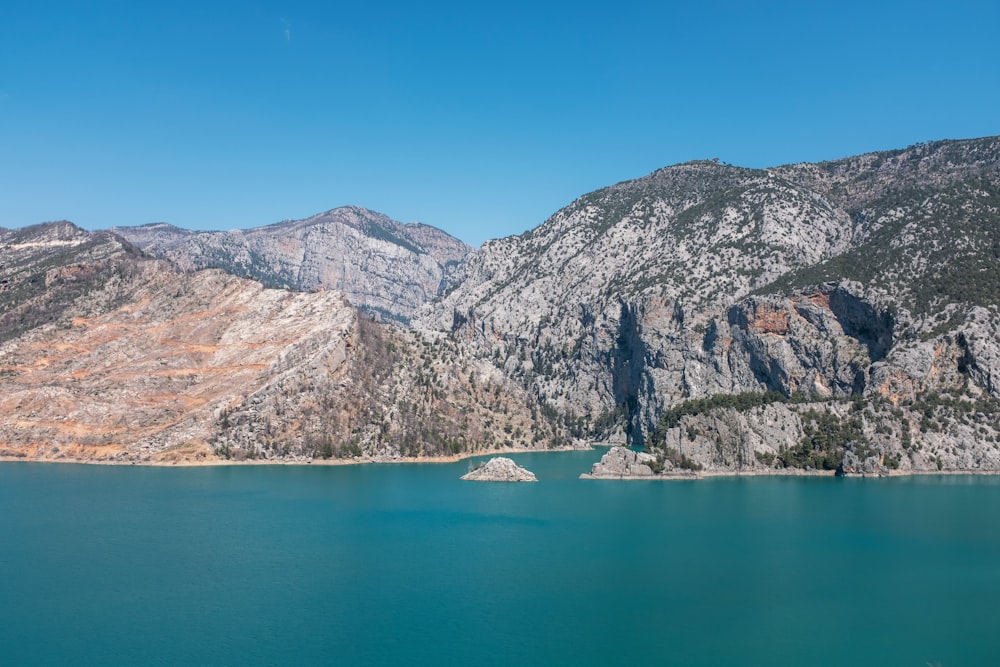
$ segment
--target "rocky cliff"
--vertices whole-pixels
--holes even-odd
[[[593,465],[590,473],[581,474],[581,478],[586,479],[652,479],[658,474],[662,474],[662,465],[657,466],[657,458],[652,454],[645,452],[636,452],[624,447],[615,446],[602,456],[600,461]]]
[[[163,224],[116,228],[110,230],[152,255],[170,260],[183,269],[220,268],[232,274],[257,280],[270,287],[307,291],[319,288],[339,290],[355,305],[377,319],[405,323],[416,309],[433,298],[447,282],[450,273],[472,248],[436,228],[418,223],[402,224],[376,212],[357,207],[342,207],[304,219],[244,230],[195,232]]]
[[[375,459],[455,454],[513,447],[544,447],[566,437],[537,414],[532,398],[487,362],[468,357],[443,336],[407,331],[374,323],[351,306],[339,291],[322,290],[306,293],[275,289],[216,270],[182,271],[166,261],[150,259],[112,233],[87,233],[66,222],[0,233],[0,456],[35,460],[176,461],[231,459],[313,460],[334,458]]]
[[[1000,138],[932,143],[827,163],[752,170],[707,161],[678,165],[583,196],[528,234],[489,242],[465,261],[458,286],[418,315],[418,325],[445,330],[527,388],[581,438],[642,444],[659,447],[661,464],[679,456],[674,429],[691,427],[684,453],[691,464],[730,470],[745,465],[833,465],[874,457],[898,468],[997,468],[996,367],[1000,343],[995,327],[1000,283]],[[672,408],[697,399],[769,392],[782,396],[790,404],[685,416],[681,426],[662,427],[662,419]],[[810,441],[813,430],[826,431],[858,417],[862,422],[836,445]],[[824,456],[778,456],[802,445]],[[770,444],[764,449],[752,444],[755,424]],[[783,439],[768,430],[768,419],[787,426]]]

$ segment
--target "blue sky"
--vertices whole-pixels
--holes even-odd
[[[59,2],[7,0],[0,25],[0,226],[13,227],[66,218],[90,229],[162,221],[194,229],[253,227],[349,204],[370,207],[399,220],[431,223],[473,244],[530,229],[581,194],[679,162],[707,157],[751,167],[827,159],[930,140],[1000,134],[1000,3],[992,2],[538,2],[184,2]]]

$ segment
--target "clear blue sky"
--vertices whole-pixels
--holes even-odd
[[[66,218],[90,229],[162,221],[194,229],[252,227],[355,203],[400,220],[431,223],[473,244],[532,228],[582,193],[684,160],[710,158],[750,167],[834,158],[928,140],[1000,134],[1000,2],[899,2],[547,2],[298,2],[72,1],[6,0],[0,24],[0,226],[13,227]]]

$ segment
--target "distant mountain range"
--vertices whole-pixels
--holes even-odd
[[[45,458],[49,441],[83,447],[58,416],[81,399],[73,393],[102,361],[92,356],[73,363],[77,348],[102,359],[114,349],[116,372],[143,378],[146,396],[173,396],[171,425],[141,436],[109,435],[123,457],[206,456],[301,458],[323,454],[383,457],[604,442],[644,444],[653,455],[649,470],[691,469],[760,471],[839,467],[844,474],[887,474],[890,470],[1000,470],[1000,137],[936,142],[834,161],[754,170],[708,161],[677,165],[582,196],[531,232],[487,243],[478,251],[429,226],[398,223],[364,208],[341,208],[304,220],[233,232],[191,232],[159,224],[89,234],[64,223],[0,232],[0,386],[10,420],[0,433],[0,453]],[[227,339],[265,355],[251,364],[257,375],[225,355]],[[229,374],[228,391],[200,404],[209,379]],[[179,363],[174,343],[187,338],[202,352]],[[169,391],[148,371],[161,358],[172,383]],[[366,322],[332,289],[375,318],[409,328]],[[143,330],[160,342],[140,352]],[[79,329],[96,318],[113,329]],[[103,395],[100,383],[90,386],[96,404]]]
[[[405,323],[417,308],[436,296],[454,269],[472,248],[436,228],[418,223],[402,224],[382,214],[358,207],[342,207],[303,219],[244,230],[195,232],[164,224],[112,228],[113,232],[154,256],[170,260],[183,269],[219,268],[232,274],[257,280],[266,286],[304,291],[320,288],[340,290],[356,306],[377,319]]]

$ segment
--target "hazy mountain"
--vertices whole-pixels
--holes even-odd
[[[320,288],[340,290],[355,305],[380,320],[406,322],[416,309],[436,296],[452,270],[472,248],[434,227],[417,223],[401,224],[379,213],[356,207],[342,207],[301,220],[284,222],[246,230],[195,232],[164,224],[113,228],[113,232],[154,256],[171,260],[183,269],[220,268],[232,274],[257,280],[266,286],[304,291]]]

